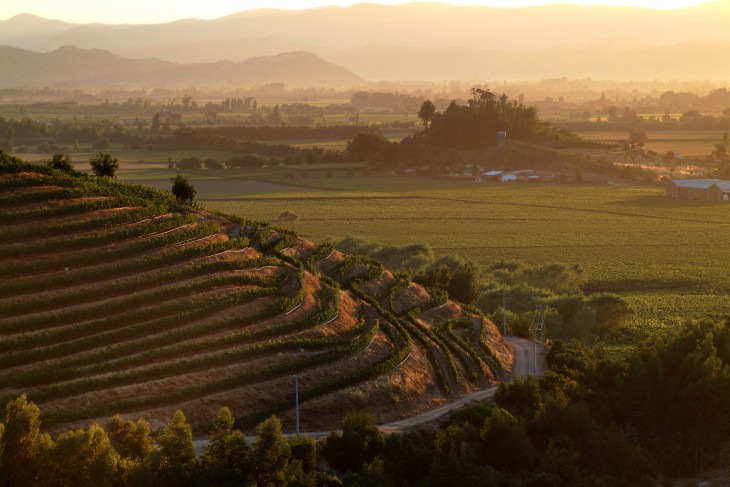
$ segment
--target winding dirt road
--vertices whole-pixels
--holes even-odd
[[[494,385],[452,401],[448,402],[412,417],[384,424],[379,426],[383,433],[392,433],[401,432],[417,426],[432,422],[468,403],[482,401],[495,396],[498,386]],[[509,336],[504,339],[512,347],[514,355],[513,368],[507,373],[510,380],[519,377],[529,375],[541,376],[545,369],[545,348],[540,344],[535,345],[535,341]],[[196,452],[201,456],[204,448],[208,443],[208,439],[194,441]],[[331,431],[305,432],[315,440],[323,438],[329,435]],[[250,443],[255,441],[256,436],[247,436],[246,440]]]

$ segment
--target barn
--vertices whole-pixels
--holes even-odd
[[[672,180],[667,183],[666,192],[666,197],[670,199],[693,200],[716,201],[730,201],[730,181],[714,179],[688,179],[686,180]]]

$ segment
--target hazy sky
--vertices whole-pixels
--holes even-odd
[[[112,0],[0,0],[0,19],[6,19],[21,13],[32,13],[44,17],[79,23],[101,22],[106,23],[154,23],[167,22],[188,17],[207,19],[211,19],[248,9],[267,8],[301,9],[327,5],[335,5],[346,6],[363,2],[355,0]],[[559,2],[555,0],[450,0],[441,2],[462,5],[485,5],[505,7],[515,7],[551,3],[570,3],[586,5],[598,4],[609,5],[627,5],[654,8],[680,8],[708,2],[701,0],[563,0]],[[401,0],[370,0],[370,2],[388,5],[412,2]]]

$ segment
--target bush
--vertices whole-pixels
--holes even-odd
[[[252,154],[248,154],[243,156],[238,157],[234,157],[228,160],[225,164],[230,168],[252,168],[263,167],[267,161],[263,158]]]
[[[113,177],[119,165],[118,163],[118,159],[114,158],[109,154],[100,152],[89,160],[92,170],[97,177]]]
[[[223,169],[223,164],[219,161],[215,159],[209,158],[203,162],[203,163],[207,170],[208,169]]]
[[[595,319],[598,333],[602,335],[613,332],[627,324],[634,313],[627,301],[622,297],[612,294],[602,293],[590,297],[588,304],[595,309]]]
[[[579,264],[548,263],[541,266],[533,266],[520,262],[501,262],[492,266],[492,273],[499,282],[510,285],[525,283],[537,288],[548,289],[558,294],[581,292],[587,278],[583,269]]]
[[[201,169],[203,163],[196,157],[195,156],[191,157],[182,159],[175,164],[178,169]]]
[[[191,183],[187,179],[187,178],[181,175],[177,175],[176,177],[170,179],[173,184],[171,191],[174,194],[178,201],[185,202],[192,202],[196,193],[196,191]]]
[[[56,153],[52,156],[52,160],[48,161],[48,165],[54,169],[65,171],[69,171],[73,170],[73,165],[70,158],[69,154]]]

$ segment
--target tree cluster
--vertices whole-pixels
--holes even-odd
[[[176,411],[169,423],[154,434],[146,420],[125,420],[119,415],[112,417],[104,427],[95,423],[87,429],[70,430],[54,438],[40,430],[40,410],[35,404],[21,396],[7,404],[3,420],[0,424],[0,484],[4,487],[62,486],[85,487],[128,486],[262,486],[305,486],[328,485],[329,475],[315,471],[316,449],[314,441],[306,435],[286,439],[282,434],[280,421],[274,415],[256,427],[257,439],[252,446],[248,445],[242,432],[234,428],[234,419],[228,407],[220,409],[213,420],[208,443],[201,458],[196,455],[191,428],[181,410]]]
[[[350,413],[342,422],[341,433],[332,432],[321,447],[322,464],[315,443],[308,436],[283,437],[279,420],[274,415],[257,426],[255,443],[249,446],[227,407],[217,411],[202,458],[196,456],[189,424],[181,411],[176,411],[169,423],[154,434],[145,420],[125,420],[116,415],[103,427],[95,423],[87,429],[70,430],[54,438],[40,431],[40,409],[23,396],[7,403],[0,427],[0,485],[17,487],[40,485],[106,486],[351,486],[406,487],[479,486],[492,487],[617,485],[628,486],[651,486],[659,484],[662,474],[671,477],[693,475],[728,464],[730,454],[730,320],[689,322],[678,330],[645,340],[627,360],[618,360],[601,351],[578,344],[554,343],[548,354],[548,371],[538,379],[528,377],[501,384],[495,396],[496,405],[477,404],[455,411],[439,428],[425,427],[401,434],[383,435],[368,414]]]
[[[419,113],[424,123],[425,127],[422,137],[427,144],[444,148],[457,149],[476,149],[497,145],[497,132],[506,132],[511,139],[531,141],[538,130],[537,110],[533,107],[527,107],[515,101],[509,101],[507,95],[497,96],[489,90],[474,88],[472,92],[472,98],[468,100],[466,105],[458,105],[454,100],[442,113],[436,111],[430,101],[424,102]]]
[[[529,329],[538,305],[547,305],[546,323],[551,339],[577,338],[590,342],[600,338],[605,339],[620,334],[630,322],[633,312],[628,302],[620,296],[607,293],[594,293],[589,296],[583,291],[588,278],[579,264],[550,263],[542,265],[532,265],[522,262],[498,262],[487,268],[483,268],[472,261],[453,255],[437,257],[428,245],[420,244],[397,246],[382,246],[357,237],[349,236],[333,244],[336,248],[347,254],[366,256],[381,262],[388,268],[408,273],[418,284],[447,292],[451,299],[467,304],[474,304],[496,322],[501,321],[505,313],[511,334],[530,337]]]

